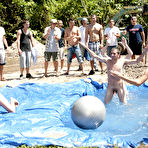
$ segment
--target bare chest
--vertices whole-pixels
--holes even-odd
[[[68,36],[74,35],[78,35],[78,29],[75,27],[71,29],[69,28],[67,32]]]
[[[92,34],[99,34],[100,30],[100,27],[97,25],[92,25],[94,26],[90,25],[89,28],[89,33]]]
[[[108,71],[112,70],[113,71],[123,72],[122,71],[124,63],[121,61],[117,61],[116,63],[112,62],[109,62],[107,63]]]

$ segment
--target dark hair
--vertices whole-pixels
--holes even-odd
[[[71,21],[75,21],[72,17],[71,19],[70,17],[69,22]]]
[[[111,51],[112,51],[116,50],[119,55],[120,55],[120,50],[117,48],[112,48]]]
[[[96,14],[92,14],[91,17],[91,18],[95,16],[97,18]]]
[[[23,20],[23,21],[19,23],[18,28],[21,29],[23,28],[25,23],[30,21],[26,19],[27,20]]]
[[[23,20],[22,22],[23,26],[26,22],[29,22],[29,20],[25,19],[27,20]]]

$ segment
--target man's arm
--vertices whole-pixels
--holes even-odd
[[[58,27],[56,31],[58,33],[53,37],[57,40],[60,40],[61,38],[61,31]]]
[[[8,44],[6,39],[4,35],[3,38],[4,45],[6,46],[6,49],[8,49]]]
[[[125,37],[122,37],[122,42],[126,49],[127,49],[127,53],[128,53],[125,58],[126,59],[130,59],[133,54],[133,52],[132,51],[128,45],[126,40]]]
[[[68,27],[65,31],[64,38],[65,42],[67,39],[67,41],[71,38],[68,34]]]
[[[93,57],[102,62],[106,63],[108,59],[109,61],[110,57],[105,57],[96,55],[96,54],[85,45],[81,42],[78,43],[83,46]]]
[[[148,68],[145,73],[144,72],[144,76],[143,74],[141,78],[140,76],[140,78],[135,80],[131,79],[128,78],[124,76],[120,73],[115,71],[111,71],[111,75],[118,77],[121,79],[123,79],[123,80],[128,82],[129,83],[134,85],[139,86],[145,82],[148,78]]]
[[[103,28],[101,24],[100,33],[100,48],[103,48],[104,41]]]
[[[51,28],[50,27],[46,27],[44,31],[44,33],[43,38],[46,39],[47,39],[47,38],[49,35],[51,31]]]
[[[130,60],[127,59],[125,62],[127,64],[136,64],[140,62],[148,51],[148,44],[144,49],[143,53],[136,59]]]
[[[85,45],[89,44],[88,43],[88,34],[89,36],[88,31],[88,27],[87,25],[85,32]]]
[[[22,30],[18,30],[17,35],[17,45],[18,53],[21,54],[20,43],[21,31]]]
[[[145,47],[145,35],[144,31],[140,33],[142,34],[141,35],[143,43],[143,47]]]
[[[30,40],[33,48],[35,46],[34,43],[34,41],[33,36],[31,31],[30,33],[31,37]]]

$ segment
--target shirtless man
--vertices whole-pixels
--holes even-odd
[[[116,48],[112,48],[111,53],[111,57],[107,56],[107,55],[103,57],[103,56],[99,55],[101,56],[96,55],[93,51],[88,48],[88,47],[81,43],[80,44],[86,48],[93,57],[102,62],[106,63],[107,67],[108,80],[108,84],[106,93],[104,102],[106,103],[104,104],[108,104],[111,100],[113,96],[114,92],[116,92],[117,93],[120,100],[123,104],[125,104],[127,103],[126,98],[126,93],[125,86],[123,82],[124,81],[120,79],[112,76],[110,72],[111,70],[115,71],[122,72],[123,66],[127,61],[128,63],[131,56],[132,56],[132,52],[130,48],[128,46],[125,38],[124,37],[122,41],[126,49],[127,49],[128,55],[127,55],[124,57],[120,57],[120,53],[118,49]],[[108,45],[107,44],[104,48],[108,49],[107,48]]]
[[[97,17],[96,19],[96,15],[92,15],[91,18],[91,24],[88,25],[86,29],[85,39],[86,45],[87,47],[88,35],[89,37],[88,48],[92,50],[92,51],[98,55],[100,54],[100,49],[104,48],[103,47],[104,38],[103,37],[103,29],[102,25],[98,24],[96,21]],[[90,70],[89,75],[93,75],[95,73],[94,70],[94,60],[93,56],[91,56],[90,60],[91,72]],[[99,61],[100,66],[101,70],[101,74],[103,74],[103,67],[101,62]]]
[[[131,79],[126,77],[122,75],[123,74],[116,71],[111,71],[112,76],[118,77],[118,78],[122,79],[127,82],[134,85],[139,86],[145,82],[147,79],[148,81],[148,67],[145,72],[142,76],[137,79]],[[139,56],[135,61],[136,62],[134,62],[134,59],[133,62],[134,63],[139,62],[143,59],[144,55],[148,52],[148,44],[147,46],[144,50],[142,54],[142,55]]]
[[[81,39],[80,31],[78,27],[74,25],[76,24],[75,23],[73,19],[70,19],[69,22],[69,26],[70,27],[66,28],[65,32],[64,39],[68,41],[68,50],[67,59],[68,57],[67,62],[68,62],[67,71],[65,74],[65,75],[69,75],[70,67],[72,62],[73,56],[74,52],[75,54],[77,59],[80,65],[82,70],[82,74],[84,74],[83,67],[83,62],[81,53],[78,43],[79,45],[79,42]]]

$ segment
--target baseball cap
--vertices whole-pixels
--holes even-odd
[[[51,19],[50,23],[57,23],[57,20],[55,19]]]
[[[82,21],[88,21],[88,19],[86,18],[82,18]]]

